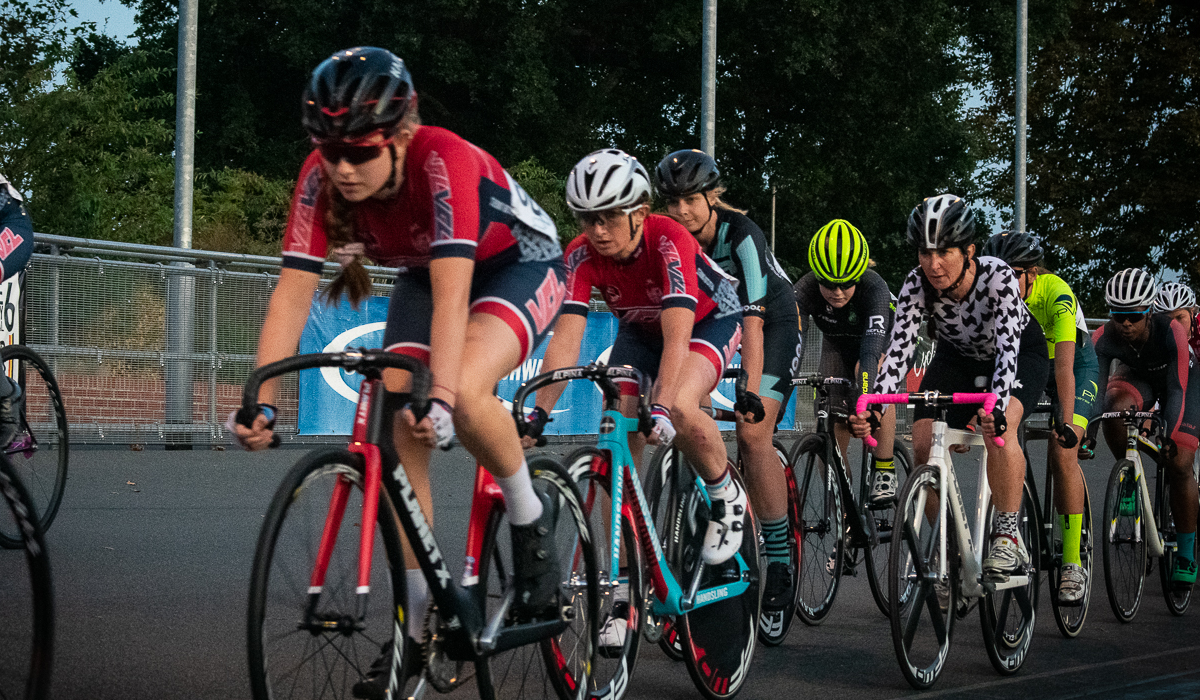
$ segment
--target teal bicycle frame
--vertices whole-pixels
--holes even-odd
[[[630,367],[609,367],[593,363],[586,366],[559,369],[533,378],[519,389],[513,401],[514,416],[520,416],[526,395],[548,384],[576,379],[588,379],[598,384],[605,396],[605,407],[600,421],[597,448],[609,455],[612,502],[610,566],[608,572],[618,572],[620,563],[621,519],[616,514],[624,514],[633,525],[645,559],[653,596],[651,612],[657,615],[685,615],[690,611],[712,603],[741,595],[749,588],[751,572],[739,551],[734,557],[739,573],[727,583],[703,589],[699,588],[706,566],[698,560],[686,592],[669,568],[640,480],[636,479],[627,434],[640,430],[647,432],[650,425],[649,382],[638,370]],[[637,380],[640,391],[638,418],[627,418],[618,409],[621,396],[611,377]],[[702,480],[693,474],[696,494],[709,506],[708,496]],[[674,518],[683,518],[685,504],[680,504],[680,512],[673,514]],[[619,582],[615,579],[600,584],[614,586]],[[627,493],[633,496],[626,500]]]

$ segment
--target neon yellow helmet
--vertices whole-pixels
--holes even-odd
[[[820,229],[811,240],[808,251],[808,262],[818,280],[834,284],[856,283],[863,275],[867,269],[870,255],[868,243],[861,232],[847,221],[840,219],[835,219]]]

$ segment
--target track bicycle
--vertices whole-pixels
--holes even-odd
[[[0,489],[6,505],[0,520],[5,530],[20,534],[20,548],[0,553],[5,574],[0,579],[0,589],[4,603],[0,608],[0,623],[4,631],[0,638],[0,697],[42,700],[49,697],[54,653],[54,631],[55,623],[53,585],[50,561],[33,501],[13,466],[10,457],[0,455]]]
[[[847,461],[840,448],[834,432],[834,420],[829,407],[831,386],[853,386],[854,382],[845,378],[808,374],[792,380],[793,386],[811,386],[816,392],[816,430],[800,437],[793,447],[788,462],[788,478],[793,527],[800,544],[801,565],[798,577],[796,614],[808,625],[820,625],[832,609],[843,573],[855,575],[859,561],[864,564],[872,596],[881,613],[888,616],[890,607],[887,579],[887,558],[894,527],[895,501],[878,505],[869,504],[872,454],[864,447],[862,454],[858,498],[854,498]],[[913,460],[908,448],[897,438],[892,445],[899,489],[904,477],[911,471]]]
[[[1183,615],[1189,606],[1193,586],[1175,586],[1170,579],[1176,554],[1175,524],[1172,518],[1166,460],[1161,451],[1160,441],[1165,432],[1165,421],[1159,413],[1138,411],[1132,406],[1125,411],[1101,413],[1094,423],[1099,424],[1106,420],[1122,420],[1126,427],[1126,449],[1124,458],[1117,461],[1110,474],[1105,495],[1102,545],[1106,587],[1113,614],[1122,622],[1131,622],[1140,606],[1146,576],[1158,560],[1163,593],[1169,611],[1176,616]],[[1154,495],[1150,491],[1142,461],[1143,453],[1155,467]]]
[[[666,622],[679,642],[691,679],[704,698],[730,698],[738,693],[747,678],[754,650],[760,598],[759,534],[751,508],[745,513],[743,547],[724,565],[706,565],[699,559],[711,507],[703,483],[688,466],[669,459],[650,470],[647,479],[653,486],[644,491],[635,471],[626,435],[634,431],[650,432],[650,382],[644,374],[631,367],[607,367],[596,363],[544,373],[522,385],[514,398],[514,414],[518,416],[528,395],[547,384],[581,378],[595,382],[603,393],[604,409],[599,426],[597,446],[578,449],[567,458],[568,471],[578,480],[602,556],[600,566],[601,589],[605,591],[604,616],[623,618],[626,630],[621,648],[609,650],[595,674],[598,698],[620,698],[627,691],[643,630],[654,642],[663,636]],[[636,419],[620,414],[620,394],[612,378],[631,379],[639,383],[640,399]],[[627,601],[619,601],[617,591],[627,591]]]
[[[23,396],[19,427],[15,436],[1,451],[9,458],[13,470],[25,485],[38,515],[38,522],[43,532],[49,529],[60,507],[66,482],[69,457],[68,423],[62,395],[50,366],[36,352],[24,345],[0,346],[0,362],[4,363],[5,372],[21,387]],[[8,521],[0,524],[0,548],[19,548],[23,545],[21,535]]]
[[[317,450],[303,457],[283,480],[267,512],[255,554],[248,612],[248,656],[253,694],[256,699],[350,697],[353,684],[365,678],[371,663],[390,640],[389,698],[420,698],[430,687],[446,693],[467,679],[463,668],[471,663],[480,696],[485,700],[500,698],[586,698],[597,639],[598,587],[596,556],[577,488],[562,466],[549,458],[531,460],[529,467],[535,487],[547,490],[558,507],[556,543],[560,552],[576,552],[563,560],[561,612],[553,619],[526,622],[511,615],[515,594],[503,497],[486,470],[477,469],[462,581],[456,584],[392,444],[393,415],[404,405],[425,406],[430,377],[427,367],[412,358],[387,351],[363,351],[301,355],[259,367],[247,380],[237,421],[247,426],[257,414],[257,398],[261,382],[284,373],[329,366],[364,375],[349,447]],[[429,584],[433,606],[428,614],[408,609],[401,527]],[[412,394],[395,394],[384,389],[382,371],[391,368],[412,373]],[[405,642],[409,625],[425,625],[425,641],[416,659]],[[410,693],[406,688],[411,676],[416,685]]]
[[[1080,477],[1083,481],[1084,503],[1080,540],[1080,562],[1087,575],[1087,585],[1083,598],[1075,603],[1060,603],[1059,590],[1063,560],[1063,534],[1055,499],[1057,483],[1054,466],[1050,462],[1048,449],[1044,497],[1039,529],[1035,540],[1039,551],[1040,570],[1046,571],[1052,610],[1057,627],[1065,638],[1074,638],[1079,634],[1086,619],[1092,594],[1092,580],[1094,552],[1091,503],[1085,476],[1080,467]],[[1057,401],[1040,401],[1029,413],[1029,419],[1022,424],[1019,434],[1026,462],[1026,483],[1033,495],[1034,503],[1038,502],[1037,483],[1034,476],[1028,448],[1028,440],[1053,441],[1056,435],[1066,436],[1064,430],[1071,433],[1068,443],[1075,437],[1074,431],[1055,420],[1061,413]],[[1035,415],[1045,415],[1047,423],[1043,426],[1030,424]]]
[[[1005,582],[985,579],[982,568],[985,539],[994,516],[986,469],[986,451],[980,456],[974,525],[971,532],[948,445],[983,446],[983,436],[967,430],[950,429],[945,419],[951,404],[981,404],[989,413],[997,401],[996,394],[922,392],[912,394],[862,395],[855,410],[862,413],[870,403],[930,405],[936,409],[929,462],[913,470],[899,495],[896,520],[899,533],[892,540],[889,555],[890,622],[894,646],[904,678],[916,689],[930,688],[940,676],[950,649],[955,620],[964,617],[978,601],[985,649],[994,668],[1004,676],[1017,672],[1027,657],[1035,628],[1038,587],[1039,550],[1030,547],[1031,565],[1021,573],[1009,575]],[[1026,482],[1018,516],[1019,538],[1026,543],[1032,542],[1039,525],[1036,502]]]

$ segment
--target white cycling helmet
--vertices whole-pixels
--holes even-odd
[[[1182,309],[1190,309],[1196,306],[1196,295],[1190,287],[1177,282],[1166,282],[1159,288],[1153,304],[1153,312],[1170,312]]]
[[[1107,282],[1105,293],[1105,300],[1110,309],[1119,311],[1135,309],[1137,307],[1150,307],[1155,301],[1157,290],[1157,286],[1152,276],[1147,272],[1139,268],[1126,268],[1115,275]]]
[[[577,212],[594,212],[635,205],[650,197],[651,189],[648,173],[637,159],[618,149],[605,149],[591,153],[576,164],[569,175],[566,187],[566,200],[569,208]]]

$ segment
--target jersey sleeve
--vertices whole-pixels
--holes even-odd
[[[992,298],[995,315],[995,335],[996,361],[991,386],[991,391],[999,396],[997,406],[1006,411],[1016,376],[1021,334],[1026,322],[1035,322],[1024,307],[1015,275],[1007,265],[1000,265],[992,269],[987,285],[988,293]]]
[[[593,267],[590,263],[587,245],[570,245],[564,257],[567,268],[567,287],[568,295],[562,307],[562,313],[575,314],[584,316],[588,315],[591,292],[593,286],[592,277]]]
[[[1109,337],[1105,336],[1109,329],[1109,321],[1096,329],[1092,334],[1093,345],[1097,356],[1098,368],[1097,386],[1099,394],[1098,399],[1102,407],[1107,387],[1113,355],[1109,346]]]
[[[744,315],[761,317],[765,315],[768,290],[768,263],[766,251],[766,240],[758,226],[746,217],[736,229],[739,240],[731,241],[733,260],[738,272],[737,276],[742,282],[737,288]]]
[[[918,269],[914,269],[907,277],[898,296],[894,321],[888,347],[878,378],[877,393],[894,393],[901,387],[916,348],[921,319],[925,309],[925,295]]]
[[[1078,304],[1075,296],[1069,286],[1056,276],[1052,285],[1048,290],[1049,294],[1049,311],[1048,322],[1044,328],[1048,343],[1049,358],[1054,358],[1054,347],[1057,342],[1075,342],[1078,330],[1077,325]]]
[[[321,274],[327,254],[327,242],[324,218],[324,205],[321,201],[321,168],[319,156],[315,150],[309,157],[302,168],[294,193],[283,243],[282,267]]]
[[[1167,358],[1166,387],[1162,402],[1162,413],[1167,422],[1167,435],[1176,440],[1182,423],[1186,389],[1189,373],[1190,360],[1186,332],[1181,324],[1173,320],[1169,324],[1167,332],[1162,333],[1163,357]]]
[[[817,287],[815,275],[811,271],[803,276],[793,285],[793,289],[803,333],[800,334],[801,346],[798,355],[798,363],[803,364],[805,346],[809,343],[804,342],[805,337],[810,333],[813,322],[813,312],[818,302],[820,293]]]
[[[859,317],[865,319],[862,339],[860,343],[860,368],[865,380],[861,388],[862,393],[874,393],[879,365],[879,361],[888,340],[887,332],[889,319],[891,315],[891,295],[886,283],[878,274],[865,275],[855,294],[856,299],[860,296]]]
[[[17,198],[4,197],[7,201],[0,205],[0,280],[6,280],[18,274],[27,267],[32,253],[34,240],[31,220],[22,202]]]
[[[683,227],[676,225],[686,238],[665,232],[659,237],[656,244],[658,251],[663,294],[661,302],[661,308],[685,308],[695,312],[699,297],[699,286],[697,276],[697,258],[702,254],[695,242]]]
[[[422,153],[410,152],[409,157],[417,160],[412,167],[405,166],[409,177],[413,177],[424,185],[413,188],[417,206],[428,206],[431,216],[433,233],[430,249],[432,259],[451,257],[474,259],[480,238],[480,181],[484,174],[481,159],[473,147],[463,139],[445,132],[436,135],[422,145]]]

